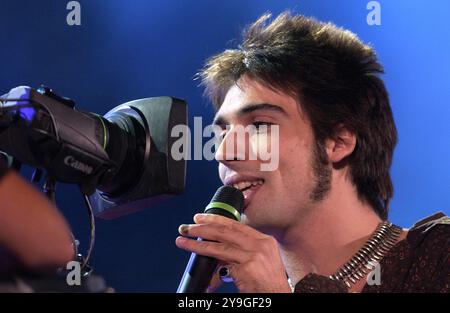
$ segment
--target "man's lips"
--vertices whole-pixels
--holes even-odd
[[[259,185],[253,185],[250,187],[249,187],[242,191],[244,196],[244,210],[246,209],[254,197],[256,193],[262,186],[262,184],[257,184]]]
[[[261,187],[264,183],[264,180],[261,178],[254,177],[237,174],[228,177],[224,180],[225,184],[233,187],[238,189],[243,192],[244,198],[245,200],[244,205],[244,209],[248,206],[251,201],[256,193]]]

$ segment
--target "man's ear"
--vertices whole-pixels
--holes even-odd
[[[325,140],[325,146],[328,159],[331,163],[337,163],[341,161],[348,156],[354,151],[356,144],[356,135],[352,132],[342,125],[338,125],[335,129],[333,136]]]

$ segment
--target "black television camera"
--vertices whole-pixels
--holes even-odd
[[[1,96],[2,102],[0,109],[0,151],[5,152],[20,162],[45,170],[51,179],[61,182],[80,184],[82,194],[88,195],[95,215],[104,218],[112,218],[145,208],[168,195],[179,194],[184,190],[185,182],[186,161],[172,158],[171,153],[172,144],[178,139],[171,136],[171,129],[176,125],[187,125],[187,110],[185,101],[170,97],[159,97],[136,100],[117,106],[103,116],[93,113],[75,110],[74,101],[56,95],[50,88],[42,87],[37,90],[22,86],[13,89],[6,95]]]
[[[22,163],[36,168],[32,180],[36,182],[45,170],[44,193],[54,201],[55,183],[60,182],[78,184],[87,204],[91,220],[91,240],[86,258],[77,253],[78,259],[83,265],[83,277],[92,281],[95,277],[90,277],[91,268],[87,264],[93,247],[95,232],[94,216],[109,219],[147,208],[167,197],[182,193],[185,187],[186,159],[171,156],[172,144],[184,138],[173,138],[171,132],[173,127],[179,125],[187,126],[187,104],[182,100],[170,97],[159,97],[136,100],[117,106],[103,116],[93,113],[76,110],[73,100],[59,96],[46,86],[37,89],[21,86],[0,97],[0,156],[9,162],[10,166],[19,170]],[[32,285],[45,286],[41,291],[69,290],[63,281],[51,276],[27,281]],[[93,289],[81,289],[88,292]]]

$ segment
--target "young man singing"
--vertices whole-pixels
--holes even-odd
[[[309,18],[283,13],[269,24],[269,15],[261,16],[245,33],[242,45],[237,50],[227,50],[211,58],[200,74],[207,93],[217,109],[215,124],[222,128],[221,143],[216,153],[220,176],[225,185],[232,185],[244,191],[245,201],[242,223],[218,216],[203,214],[196,215],[192,225],[182,225],[176,243],[182,249],[217,258],[220,262],[222,276],[229,276],[241,292],[450,292],[450,219],[440,212],[406,230],[390,223],[388,219],[389,202],[394,192],[389,172],[397,135],[386,89],[379,76],[383,71],[373,49],[359,40],[353,33]],[[261,171],[261,160],[248,158],[245,147],[237,146],[232,156],[226,148],[226,142],[232,138],[237,127],[253,125],[258,129],[265,125],[278,125],[279,163],[274,171]],[[377,284],[368,284],[368,278],[378,265],[381,277]],[[211,292],[221,283],[218,272],[211,282]],[[195,241],[196,236],[210,241]]]

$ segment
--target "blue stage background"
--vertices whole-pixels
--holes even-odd
[[[392,221],[406,227],[423,217],[440,210],[450,214],[450,122],[450,18],[450,1],[378,1],[381,5],[381,26],[369,26],[366,21],[368,0],[341,1],[309,0],[297,1],[241,0],[214,1],[200,0],[131,1],[119,0],[81,0],[81,26],[66,25],[66,0],[1,0],[0,5],[0,95],[19,85],[38,86],[42,83],[50,86],[63,96],[74,98],[81,109],[103,114],[113,107],[130,100],[152,96],[169,95],[187,99],[191,124],[194,116],[203,116],[205,123],[212,121],[213,111],[192,78],[206,58],[227,48],[235,48],[243,28],[267,10],[276,15],[287,9],[349,28],[375,47],[386,70],[385,81],[390,92],[391,102],[399,134],[399,140],[392,169],[395,191],[390,216]],[[97,220],[97,240],[91,265],[119,292],[175,292],[189,255],[175,247],[178,224],[191,222],[193,214],[202,210],[220,183],[215,162],[203,160],[188,162],[186,191],[183,195],[144,211],[110,221]],[[85,250],[87,246],[89,229],[87,213],[77,187],[68,185],[58,185],[57,204],[67,218]]]

